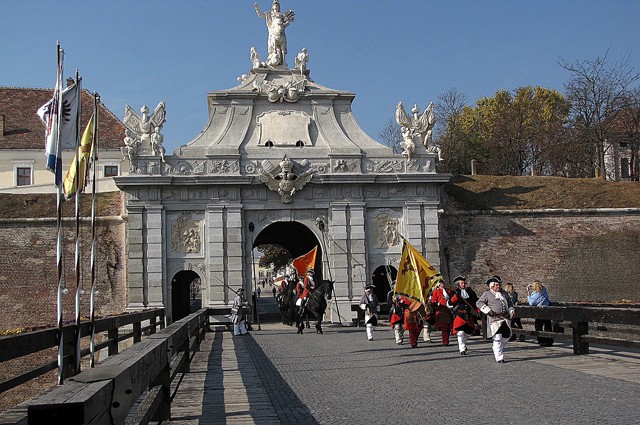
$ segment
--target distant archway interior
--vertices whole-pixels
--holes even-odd
[[[184,270],[179,272],[173,277],[171,286],[172,314],[172,321],[174,322],[188,316],[192,311],[197,311],[201,306],[201,298],[198,297],[200,287],[199,283],[200,279],[199,275],[195,272],[190,270]],[[198,305],[199,300],[200,304]]]
[[[391,289],[391,283],[395,281],[397,276],[397,270],[395,267],[387,265],[382,265],[375,269],[372,275],[372,283],[376,286],[374,291],[380,303],[386,303],[388,293]]]
[[[316,282],[322,281],[323,277],[322,270],[323,272],[323,248],[322,244],[308,227],[298,222],[291,221],[289,222],[276,222],[269,225],[262,230],[255,238],[252,245],[252,249],[264,244],[270,244],[279,245],[285,248],[291,255],[293,259],[310,252],[317,244],[318,248],[314,269]]]

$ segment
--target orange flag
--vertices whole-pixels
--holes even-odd
[[[292,261],[293,267],[296,269],[298,276],[304,276],[309,269],[314,267],[316,259],[317,250],[318,246],[316,245],[312,250],[305,254],[296,258]]]

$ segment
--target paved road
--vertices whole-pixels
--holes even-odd
[[[395,345],[391,329],[378,327],[374,341],[368,342],[362,328],[325,325],[323,336],[311,332],[296,336],[294,328],[278,324],[262,323],[262,329],[240,338],[223,331],[211,333],[198,356],[206,362],[207,367],[194,369],[200,381],[215,384],[215,390],[199,391],[202,400],[197,400],[192,393],[178,393],[173,408],[174,424],[237,423],[342,424],[383,423],[530,424],[640,424],[640,352],[591,348],[594,354],[574,357],[569,347],[542,348],[530,342],[511,342],[506,349],[507,364],[495,364],[490,344],[475,337],[470,341],[470,356],[460,356],[455,345],[444,347],[437,344],[421,343],[417,349]],[[193,407],[179,407],[185,401],[202,404],[190,414],[184,413]]]

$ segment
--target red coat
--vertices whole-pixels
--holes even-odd
[[[436,325],[443,324],[450,324],[452,321],[452,316],[450,311],[447,305],[447,300],[443,294],[443,290],[448,295],[450,293],[443,288],[437,288],[433,293],[431,298],[431,302],[435,307],[435,321]]]

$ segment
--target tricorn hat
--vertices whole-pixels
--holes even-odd
[[[461,275],[456,276],[453,280],[454,283],[457,283],[459,281],[465,281],[467,280],[465,276]]]
[[[499,277],[498,276],[494,276],[490,278],[486,281],[486,284],[491,287],[492,286],[496,283],[501,283],[501,281]]]
[[[311,269],[308,269],[307,273],[312,273],[313,274],[314,273],[314,269],[313,268],[309,268]]]
[[[244,292],[244,288],[240,287],[237,291],[238,293],[243,292]]]
[[[365,291],[367,289],[375,289],[375,285],[371,284],[367,284],[365,287]]]

